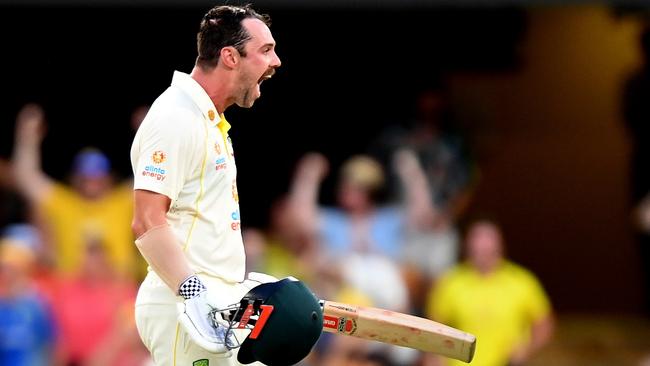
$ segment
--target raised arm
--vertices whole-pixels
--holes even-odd
[[[40,202],[52,186],[52,182],[42,170],[41,165],[41,145],[45,132],[44,113],[40,106],[33,104],[27,104],[20,111],[17,116],[15,138],[12,159],[12,167],[16,185],[16,189],[28,199],[32,203]]]
[[[434,206],[426,176],[414,152],[408,149],[400,149],[393,155],[393,165],[402,186],[405,192],[405,203],[407,214],[411,223],[418,229],[426,229],[441,223],[442,218]]]
[[[320,153],[308,153],[299,160],[291,185],[289,193],[289,208],[296,223],[304,230],[312,232],[316,229],[318,210],[318,200],[320,185],[322,181],[327,174],[329,169],[329,164],[326,158]]]

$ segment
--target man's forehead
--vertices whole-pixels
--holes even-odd
[[[251,37],[251,41],[260,45],[266,44],[270,43],[275,44],[273,37],[270,30],[266,24],[262,21],[256,18],[248,18],[243,20],[242,25],[247,29],[249,34]]]

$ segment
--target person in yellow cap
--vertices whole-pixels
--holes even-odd
[[[403,277],[401,262],[404,242],[408,232],[419,228],[431,221],[435,213],[430,199],[425,177],[413,152],[405,149],[395,153],[394,162],[403,188],[406,193],[403,201],[387,202],[381,200],[385,182],[384,167],[370,155],[361,154],[348,157],[339,168],[335,203],[331,205],[320,203],[319,192],[323,181],[329,172],[329,161],[323,154],[312,152],[305,155],[298,161],[289,192],[287,208],[296,228],[303,231],[303,236],[315,238],[321,253],[313,267],[320,267],[323,273],[332,272],[341,277],[342,283],[360,292],[370,300],[373,306],[403,312],[411,312],[408,285]],[[390,358],[396,363],[409,364],[416,361],[417,354],[408,349],[385,346]],[[341,352],[336,341],[324,353]],[[345,340],[347,346],[353,342]],[[362,348],[354,345],[358,351]]]
[[[219,319],[209,318],[210,311],[238,302],[247,291],[243,283],[245,279],[245,253],[242,239],[235,157],[229,133],[230,125],[223,114],[232,104],[249,109],[261,95],[260,85],[274,74],[281,62],[275,51],[276,44],[269,27],[271,19],[248,6],[226,6],[213,7],[203,16],[198,33],[198,56],[194,67],[189,74],[175,70],[170,86],[153,103],[137,132],[131,148],[135,204],[132,227],[138,248],[151,268],[137,294],[135,313],[138,330],[156,365],[237,365],[235,356],[237,343],[230,328]]]

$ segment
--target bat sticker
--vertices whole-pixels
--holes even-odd
[[[357,328],[357,324],[356,320],[343,317],[337,317],[326,315],[324,315],[323,320],[323,327],[326,328],[332,329],[340,333],[352,335],[356,332]]]
[[[338,329],[338,318],[331,316],[327,315],[323,315],[323,327],[325,328],[334,329],[334,330]]]
[[[354,308],[348,307],[342,305],[334,304],[329,304],[329,306],[337,309],[342,310],[348,312],[355,313],[358,311]]]
[[[357,329],[357,324],[356,320],[352,319],[348,319],[346,322],[345,327],[345,333],[347,333],[349,335],[354,335]]]

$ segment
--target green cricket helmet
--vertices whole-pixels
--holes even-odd
[[[304,283],[290,277],[278,281],[260,284],[249,291],[242,299],[239,307],[233,315],[231,321],[237,321],[237,329],[253,323],[252,331],[241,344],[237,357],[238,361],[243,364],[249,364],[257,361],[269,366],[284,366],[296,364],[308,355],[314,345],[319,338],[322,331],[323,317],[322,308],[318,299]]]

